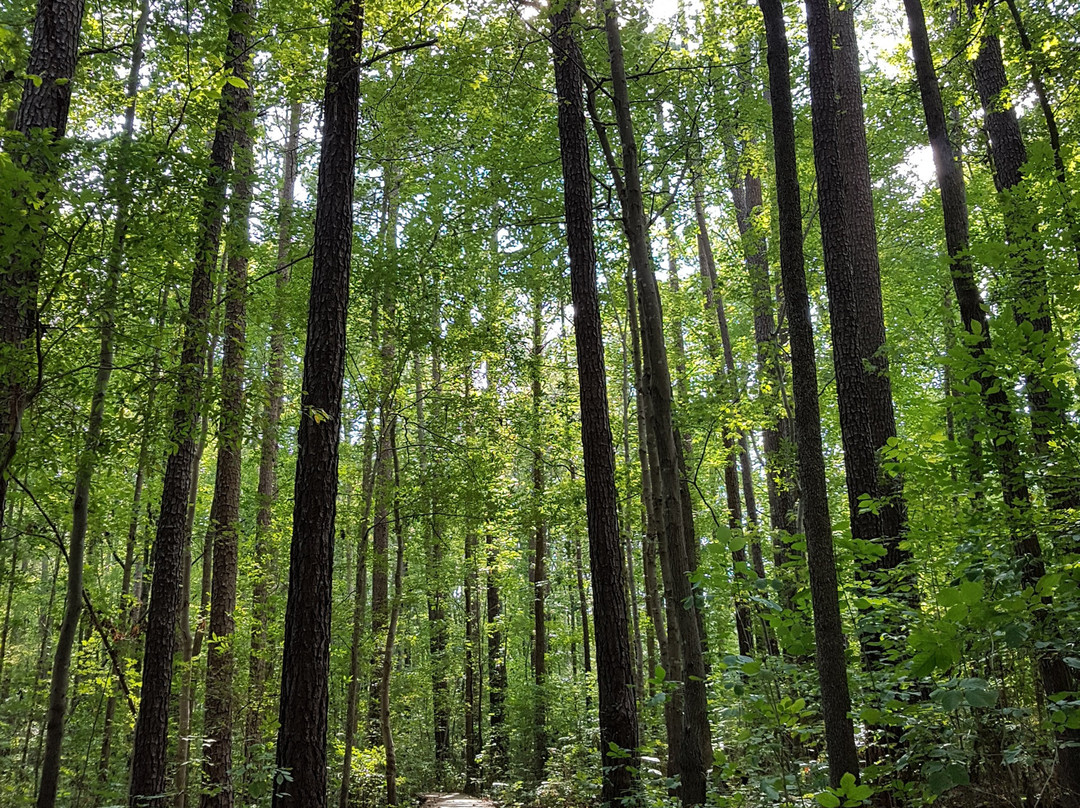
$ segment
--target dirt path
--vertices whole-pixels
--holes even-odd
[[[495,804],[490,800],[472,797],[459,793],[444,794],[440,793],[424,794],[420,798],[420,808],[495,808]]]

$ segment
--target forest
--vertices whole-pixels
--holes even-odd
[[[1074,808],[1080,805],[1080,8],[1072,0],[7,0],[0,4],[0,806],[48,808],[381,808],[457,792],[505,808],[825,807]]]

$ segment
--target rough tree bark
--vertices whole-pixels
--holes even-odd
[[[238,101],[239,118],[234,159],[234,179],[230,205],[230,219],[226,236],[227,267],[225,293],[224,352],[221,369],[221,400],[217,436],[218,449],[208,545],[212,552],[212,574],[204,712],[203,789],[200,801],[201,808],[231,808],[234,802],[232,781],[233,677],[236,663],[232,647],[239,552],[241,469],[244,422],[246,335],[246,305],[250,243],[250,217],[254,180],[253,96],[248,75]]]
[[[15,133],[4,147],[17,166],[24,159],[25,176],[17,176],[14,196],[26,196],[25,214],[0,225],[0,253],[5,256],[0,267],[0,408],[0,526],[6,509],[9,469],[21,437],[23,413],[33,396],[42,371],[33,345],[38,334],[38,287],[47,233],[54,208],[47,188],[53,183],[59,142],[65,136],[85,0],[39,0],[21,100],[16,114]]]
[[[603,779],[601,802],[608,805],[620,804],[634,793],[638,764],[638,728],[634,684],[634,665],[630,646],[624,557],[619,527],[614,454],[609,420],[602,327],[596,280],[596,253],[593,238],[592,195],[586,122],[583,99],[582,56],[571,26],[578,2],[569,2],[551,16],[551,40],[558,101],[558,121],[564,190],[564,206],[570,265],[579,387],[591,577],[593,588],[600,731]]]
[[[304,364],[290,568],[283,655],[277,766],[290,772],[292,781],[275,786],[273,808],[326,808],[326,752],[334,533],[338,476],[338,452],[353,225],[352,208],[359,107],[360,58],[363,17],[363,0],[335,0],[331,16],[322,148],[317,189],[313,265]]]
[[[153,552],[153,575],[146,629],[142,687],[139,714],[136,724],[129,801],[133,808],[155,803],[165,791],[169,701],[175,644],[175,632],[183,585],[183,558],[190,538],[187,518],[188,500],[196,451],[196,426],[202,401],[203,369],[207,348],[207,328],[211,298],[211,273],[217,258],[225,201],[225,192],[239,120],[238,105],[244,90],[228,82],[223,88],[200,215],[199,232],[186,314],[182,353],[177,382],[170,438],[171,451],[167,459],[159,517]],[[250,0],[234,0],[226,49],[226,75],[245,77],[251,57],[250,43],[253,6]]]
[[[804,269],[802,222],[788,48],[782,0],[758,0],[765,21],[778,207],[781,273],[789,323],[798,472],[814,619],[816,651],[815,659],[821,694],[830,782],[836,788],[845,772],[858,776],[859,766],[852,722],[848,715],[851,708],[832,536],[822,444],[816,365],[809,298]]]
[[[660,485],[663,498],[664,543],[672,558],[672,584],[675,597],[675,618],[679,624],[684,668],[683,695],[683,736],[681,746],[679,797],[685,807],[705,803],[707,759],[706,752],[710,744],[706,690],[706,672],[696,603],[689,576],[694,571],[689,567],[685,537],[678,455],[672,417],[672,384],[665,345],[661,303],[653,265],[644,206],[636,140],[631,117],[629,96],[617,8],[613,0],[601,0],[600,7],[604,20],[617,125],[621,145],[623,221],[635,272],[641,315],[643,365],[650,431],[655,436]]]

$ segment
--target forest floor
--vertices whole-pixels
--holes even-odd
[[[460,793],[432,793],[419,796],[420,808],[495,808],[495,804],[491,800],[473,797]]]

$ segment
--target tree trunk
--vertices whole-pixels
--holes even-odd
[[[798,472],[814,619],[816,651],[815,659],[821,695],[830,783],[837,788],[844,773],[859,774],[858,756],[854,738],[843,635],[822,444],[816,365],[809,300],[804,269],[801,199],[797,166],[795,130],[790,78],[790,66],[783,7],[781,0],[758,0],[765,21],[778,207],[781,273],[790,333]]]
[[[16,133],[8,150],[13,164],[25,166],[17,181],[20,187],[4,191],[15,197],[26,197],[25,215],[0,225],[0,240],[7,254],[0,269],[0,341],[6,358],[0,371],[0,521],[5,513],[9,470],[21,436],[23,412],[35,394],[43,372],[33,344],[39,330],[37,305],[39,279],[44,257],[45,241],[53,213],[53,203],[49,189],[55,179],[59,144],[65,136],[85,0],[39,0],[24,84],[14,126]]]
[[[89,513],[89,500],[100,449],[105,418],[105,399],[113,367],[116,310],[124,247],[132,199],[129,178],[129,159],[148,8],[147,0],[143,0],[139,20],[136,27],[126,92],[128,100],[110,197],[116,202],[113,237],[106,267],[105,288],[102,299],[102,316],[98,363],[84,445],[77,462],[73,503],[73,520],[67,557],[68,571],[64,613],[55,649],[45,731],[45,749],[37,801],[38,808],[52,808],[57,802],[71,658],[82,607],[84,552]]]
[[[271,327],[260,452],[255,539],[255,578],[252,595],[252,632],[249,667],[248,699],[249,703],[245,727],[245,762],[250,768],[255,750],[264,743],[262,726],[267,708],[266,685],[271,673],[268,628],[272,618],[271,583],[274,567],[274,553],[269,541],[274,507],[278,495],[277,464],[279,449],[278,439],[284,392],[285,334],[284,290],[290,279],[289,254],[292,241],[293,202],[297,175],[297,156],[302,109],[300,102],[293,101],[289,106],[288,131],[283,158],[283,174],[279,200],[274,317]]]
[[[642,551],[646,596],[646,607],[655,630],[664,669],[662,677],[656,669],[650,671],[652,678],[659,678],[662,689],[666,682],[682,682],[681,639],[673,608],[674,602],[671,582],[670,559],[667,553],[658,553],[662,502],[655,442],[648,429],[647,398],[644,381],[637,299],[635,294],[632,268],[628,269],[625,278],[628,318],[635,378],[639,461],[641,472],[641,493],[644,516]],[[683,734],[682,693],[679,688],[667,693],[663,703],[668,751],[666,773],[673,780],[679,774],[681,739]],[[658,584],[656,565],[659,559],[664,597]]]
[[[372,454],[374,447],[374,406],[367,409],[362,443],[361,516],[357,542],[357,561],[350,655],[350,670],[346,701],[346,715],[341,788],[339,794],[339,808],[347,808],[351,783],[353,747],[356,741],[361,683],[361,671],[363,632],[367,606],[367,553],[374,485],[374,465]],[[377,338],[377,311],[373,311],[372,336]]]
[[[579,3],[571,2],[551,17],[551,36],[558,101],[558,123],[564,185],[564,206],[570,265],[581,416],[581,435],[585,475],[587,520],[596,630],[601,762],[604,775],[600,802],[609,805],[621,804],[635,793],[639,738],[633,660],[630,646],[625,562],[619,529],[615,463],[609,419],[602,324],[596,281],[596,253],[593,236],[592,195],[586,122],[583,100],[582,56],[570,24]],[[588,670],[588,627],[578,545],[578,587],[582,602],[583,639]]]
[[[326,808],[326,759],[334,534],[338,472],[338,452],[353,225],[352,208],[359,107],[360,58],[363,15],[363,0],[335,0],[331,17],[323,131],[316,204],[313,265],[304,365],[288,594],[283,655],[276,766],[290,772],[292,781],[275,787],[273,808]]]
[[[975,83],[984,113],[984,126],[989,136],[992,167],[1005,226],[1010,303],[1030,369],[1025,375],[1024,385],[1029,411],[1035,450],[1045,469],[1043,478],[1049,504],[1056,509],[1076,508],[1080,501],[1073,473],[1059,471],[1057,453],[1053,448],[1054,430],[1062,425],[1069,395],[1056,386],[1050,373],[1059,350],[1054,332],[1046,269],[1038,236],[1041,223],[1037,205],[1026,198],[1022,171],[1027,159],[1027,151],[1010,94],[993,11],[981,0],[968,0],[968,8],[973,14],[984,13],[978,53],[974,61]]]
[[[464,574],[463,579],[465,620],[464,641],[464,698],[465,792],[471,795],[478,795],[480,787],[479,766],[480,743],[479,739],[482,708],[478,690],[478,668],[481,649],[478,581],[477,534],[475,520],[470,516],[466,516],[464,543]],[[471,382],[473,370],[472,363],[467,363],[466,370],[463,409],[467,412],[471,407]],[[471,426],[466,429],[467,445],[471,445]]]
[[[395,535],[397,545],[394,572],[394,597],[390,611],[380,673],[379,698],[381,735],[385,753],[386,797],[388,806],[398,806],[397,786],[397,763],[390,719],[390,692],[393,652],[403,593],[402,587],[403,583],[405,536],[397,492],[400,486],[400,475],[396,441],[396,425],[391,432],[390,443],[395,494],[393,508]]]
[[[883,555],[865,560],[862,568],[878,574],[879,582],[895,592],[899,583],[890,573],[908,556],[899,546],[904,523],[902,498],[895,482],[885,481],[877,453],[884,447],[893,412],[883,349],[884,338],[872,203],[869,197],[869,181],[853,25],[846,12],[835,11],[832,0],[806,0],[807,9],[814,146],[826,280],[852,535],[856,541],[877,543]],[[859,638],[867,662],[874,667],[884,663],[883,638],[864,633]]]
[[[617,124],[621,144],[624,191],[623,222],[635,271],[642,317],[641,323],[645,382],[651,431],[656,437],[658,467],[663,500],[663,518],[667,551],[672,554],[673,586],[685,668],[679,795],[684,807],[705,803],[707,761],[705,755],[709,742],[708,710],[705,683],[707,676],[699,627],[697,607],[688,575],[692,572],[687,557],[677,448],[672,419],[671,377],[664,343],[663,322],[659,292],[652,263],[639,168],[637,148],[630,111],[629,97],[617,9],[614,2],[602,2]]]
[[[235,664],[233,642],[239,544],[241,467],[244,420],[244,385],[246,346],[246,304],[249,257],[249,224],[254,178],[252,93],[246,72],[237,105],[239,118],[236,137],[235,166],[226,249],[228,257],[225,297],[224,348],[221,375],[221,401],[217,437],[218,450],[214,494],[211,507],[208,547],[212,549],[212,576],[204,717],[204,787],[200,802],[201,808],[231,808],[234,802],[232,781],[233,679]]]
[[[225,201],[225,192],[239,117],[238,105],[244,91],[228,82],[223,89],[200,216],[200,226],[185,322],[185,329],[170,438],[171,451],[168,455],[153,557],[153,581],[146,629],[142,687],[139,714],[136,724],[129,801],[133,808],[154,803],[165,793],[168,731],[168,712],[177,619],[180,609],[184,552],[189,543],[187,504],[196,452],[195,433],[201,402],[211,295],[211,273],[217,258]],[[246,76],[251,57],[250,34],[253,8],[249,0],[234,0],[226,49],[226,76]]]
[[[486,600],[489,719],[489,750],[486,756],[489,760],[487,782],[492,782],[505,776],[508,758],[508,740],[505,727],[506,711],[505,703],[507,684],[507,674],[504,644],[501,595],[498,571],[498,551],[494,534],[489,531],[486,536]]]
[[[448,690],[446,648],[447,643],[446,598],[443,581],[444,542],[437,495],[438,487],[433,479],[428,484],[430,511],[429,522],[430,538],[428,580],[429,651],[432,671],[433,728],[434,755],[437,771],[437,782],[441,782],[451,758],[450,732],[451,714]],[[431,392],[436,395],[441,395],[442,370],[441,357],[437,342],[432,344],[431,363]],[[423,416],[422,397],[418,395],[418,425],[422,435],[426,435],[426,423]],[[437,304],[433,314],[433,331],[438,334],[442,318]],[[421,451],[425,453],[428,445],[425,438],[421,443]],[[441,424],[445,421],[445,408],[442,408]],[[431,468],[437,468],[433,462]]]
[[[543,462],[543,440],[541,406],[542,400],[542,369],[544,345],[542,339],[542,302],[538,292],[534,292],[533,315],[531,384],[533,444],[532,454],[533,562],[531,573],[533,632],[533,665],[535,689],[534,735],[535,753],[533,764],[534,777],[539,781],[543,779],[548,747],[546,724],[547,631],[545,605],[546,586],[547,524],[543,508],[545,481]]]

